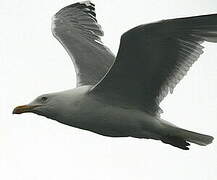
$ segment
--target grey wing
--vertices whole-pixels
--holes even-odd
[[[170,91],[171,93],[180,80],[184,77],[191,66],[199,57],[203,52],[203,46],[201,45],[204,41],[213,42],[217,42],[217,14],[212,15],[198,16],[186,18],[182,18],[162,21],[150,24],[138,26],[130,30],[122,35],[118,54],[114,64],[103,80],[92,89],[92,94],[96,93],[110,98],[107,99],[115,99],[120,105],[120,102],[127,103],[133,107],[140,108],[154,115],[158,115],[161,111],[159,104],[168,93]]]
[[[113,63],[115,58],[111,51],[107,47],[102,44],[100,36],[103,36],[103,32],[99,24],[97,23],[95,11],[95,5],[88,1],[77,3],[65,7],[59,11],[55,14],[52,20],[52,32],[53,34],[65,48],[70,56],[74,64],[77,78],[77,86],[86,85],[95,85],[105,74]]]

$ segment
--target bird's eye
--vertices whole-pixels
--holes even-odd
[[[47,97],[43,97],[42,96],[41,101],[45,102],[48,98]]]

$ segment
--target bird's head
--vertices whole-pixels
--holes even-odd
[[[18,106],[13,110],[13,114],[31,113],[33,113],[44,116],[51,118],[53,118],[54,115],[55,117],[55,104],[57,104],[58,99],[55,94],[46,94],[38,97],[30,103],[25,105],[19,106]]]
[[[88,98],[86,98],[86,94],[92,86],[83,86],[81,87],[64,91],[47,94],[46,94],[39,96],[30,103],[28,104],[16,107],[13,111],[13,114],[32,113],[33,113],[44,116],[48,118],[62,122],[62,120],[66,119],[70,119],[71,121],[71,117],[76,117],[78,113],[79,114],[80,114],[81,106],[82,102],[86,102]]]

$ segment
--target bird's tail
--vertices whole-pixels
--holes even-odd
[[[212,142],[214,138],[211,136],[198,133],[180,128],[170,125],[167,124],[167,126],[169,129],[169,133],[165,136],[164,136],[162,140],[163,142],[174,146],[188,151],[190,143],[189,142],[197,144],[203,146],[205,146],[211,143],[213,143]]]

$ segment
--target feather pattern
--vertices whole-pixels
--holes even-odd
[[[104,34],[101,27],[98,23],[96,17],[95,9],[95,5],[89,1],[85,1],[69,5],[63,8],[54,15],[52,23],[52,29],[53,35],[57,38],[67,51],[71,58],[74,64],[77,77],[77,86],[86,85],[95,85],[106,73],[112,64],[115,58],[112,52],[102,43],[101,38]]]
[[[159,21],[159,22],[138,26],[128,31],[122,35],[118,54],[114,64],[103,80],[95,86],[91,93],[101,93],[103,96],[116,97],[117,101],[120,101],[124,103],[130,101],[134,107],[141,108],[147,112],[154,115],[159,116],[162,111],[159,106],[160,103],[169,92],[172,93],[175,87],[186,74],[190,68],[203,52],[203,46],[201,45],[204,41],[213,42],[217,42],[217,14],[208,15]]]

